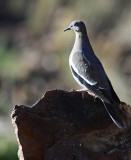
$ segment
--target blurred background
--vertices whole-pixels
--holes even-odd
[[[86,23],[88,33],[91,43],[96,54],[102,62],[107,73],[113,85],[115,90],[122,101],[131,104],[131,27],[131,0],[122,1],[124,0],[112,0],[108,1],[102,0],[97,1],[93,0],[74,1],[72,0],[36,0],[38,1],[30,0],[0,0],[0,160],[17,160],[17,144],[14,132],[14,128],[12,127],[10,115],[15,104],[23,104],[29,106],[35,103],[47,90],[56,89],[60,89],[69,90],[73,88],[78,89],[82,88],[74,81],[69,68],[68,59],[70,53],[73,46],[75,36],[73,32],[69,31],[64,33],[63,31],[73,20],[80,19]]]

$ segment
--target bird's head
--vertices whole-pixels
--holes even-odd
[[[64,28],[64,32],[68,30],[74,30],[76,32],[82,32],[82,33],[86,32],[86,28],[84,23],[80,20],[76,20],[74,21],[69,25],[70,26],[65,29]]]

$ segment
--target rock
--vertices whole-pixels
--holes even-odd
[[[17,106],[13,109],[12,116],[12,122],[15,128],[15,132],[17,139],[19,147],[18,156],[20,160],[95,160],[117,160],[115,159],[123,160],[130,159],[131,145],[131,110],[130,106],[123,103],[121,106],[121,115],[126,123],[127,127],[124,129],[119,129],[112,121],[105,109],[102,102],[97,98],[95,98],[87,93],[84,94],[84,100],[82,97],[82,93],[74,91],[69,92],[60,90],[54,90],[52,91],[48,91],[44,96],[44,97],[31,107],[27,107],[23,105]]]

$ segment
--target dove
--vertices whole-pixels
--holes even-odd
[[[113,121],[116,125],[117,127],[121,128],[125,128],[126,126],[125,122],[123,120],[120,115],[119,105],[121,104],[119,97],[118,97],[113,88],[111,82],[108,77],[104,69],[102,64],[98,58],[95,54],[92,47],[88,37],[86,27],[83,21],[79,20],[75,20],[63,31],[72,30],[75,32],[75,42],[69,58],[69,63],[72,74],[76,81],[85,89],[100,99],[103,103],[106,110]]]

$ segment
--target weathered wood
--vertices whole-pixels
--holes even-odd
[[[119,129],[112,121],[106,111],[104,107],[102,102],[97,98],[96,99],[87,93],[84,94],[84,100],[82,97],[81,93],[74,91],[68,92],[60,90],[54,90],[52,91],[48,91],[41,100],[31,107],[27,107],[22,105],[15,107],[12,113],[12,122],[15,128],[15,131],[19,147],[18,155],[20,160],[115,160],[117,159],[122,160],[126,160],[130,159],[131,145],[131,110],[130,106],[125,104],[121,105],[121,115],[125,121],[127,126],[125,129]]]

